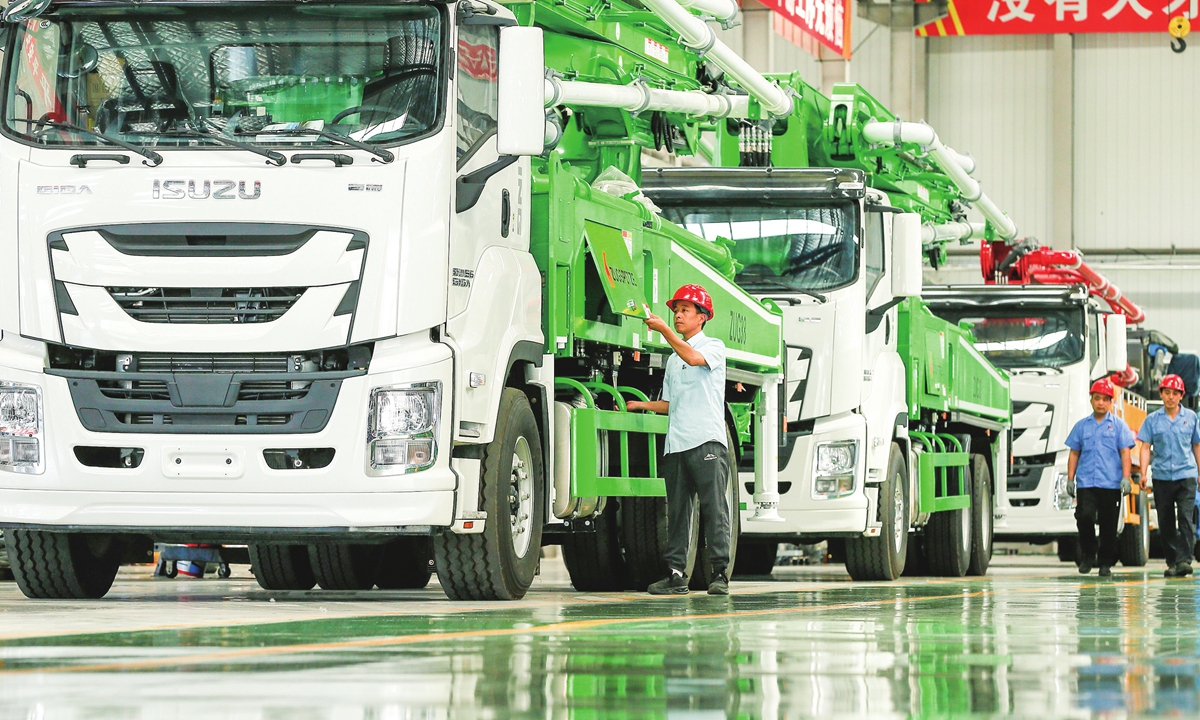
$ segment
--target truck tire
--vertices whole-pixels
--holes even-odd
[[[546,497],[541,439],[528,399],[520,390],[505,388],[501,397],[494,438],[485,450],[480,473],[481,509],[487,514],[483,532],[476,534],[443,533],[434,537],[434,556],[439,581],[448,597],[454,600],[520,600],[533,582],[539,563]]]
[[[993,552],[994,500],[990,470],[986,458],[981,454],[972,454],[971,459],[971,502],[972,524],[970,559],[967,574],[971,576],[981,576],[986,575]]]
[[[945,577],[961,577],[966,575],[970,562],[973,534],[972,507],[950,510],[943,510],[932,514],[925,529],[923,546],[931,575]],[[972,497],[972,485],[970,474],[970,464],[964,480],[966,484],[966,497]]]
[[[735,574],[730,576],[740,579],[752,576],[765,576],[771,574],[776,563],[779,543],[775,541],[766,541],[754,539],[754,535],[748,535],[740,538],[735,563]]]
[[[324,590],[368,590],[374,587],[381,548],[377,545],[364,545],[345,543],[320,543],[309,546],[309,556],[316,582]]]
[[[846,559],[845,567],[855,581],[889,581],[897,579],[903,573],[908,549],[910,517],[906,490],[908,486],[906,465],[903,452],[897,443],[892,443],[890,451],[886,478],[880,487],[878,509],[882,526],[879,536],[847,538],[845,544]]]
[[[311,590],[316,583],[307,545],[249,544],[248,551],[254,575],[261,588],[268,590]]]
[[[627,567],[621,551],[616,522],[617,500],[610,498],[604,511],[598,515],[592,516],[591,520],[594,524],[594,532],[583,532],[573,533],[565,537],[561,544],[563,558],[574,588],[581,592],[613,592],[625,590],[629,582]]]
[[[1078,563],[1080,558],[1081,550],[1078,535],[1071,535],[1069,536],[1060,536],[1057,540],[1057,556],[1061,562]]]
[[[382,589],[389,590],[425,588],[429,584],[432,574],[431,564],[433,555],[432,538],[424,536],[398,538],[386,544],[380,549],[374,584]]]
[[[924,547],[925,539],[923,535],[910,534],[908,544],[903,576],[908,577],[921,577],[930,575],[928,559]]]
[[[1136,509],[1140,519],[1139,525],[1126,525],[1118,540],[1118,556],[1123,566],[1130,567],[1143,567],[1148,563],[1150,546],[1149,509],[1148,494],[1144,491],[1140,491],[1136,497]]]
[[[52,532],[33,530],[11,529],[5,531],[5,541],[8,557],[17,585],[26,597],[41,599],[96,599],[104,596],[111,587],[119,568],[123,550],[121,538],[115,535]]]
[[[737,457],[734,443],[736,438],[731,429],[727,427],[726,445],[729,456],[729,469],[726,481],[726,504],[730,519],[729,564],[725,570],[727,579],[732,577],[735,570],[740,532],[740,498],[737,474]],[[708,586],[714,576],[713,568],[708,558],[702,517],[697,534],[697,553],[693,571],[689,577],[689,588],[696,591],[707,591]]]
[[[623,553],[628,569],[629,588],[636,591],[645,591],[650,584],[667,576],[669,570],[665,560],[667,541],[667,512],[666,499],[662,497],[624,497],[622,501],[619,522],[619,536]],[[694,569],[699,539],[698,504],[694,502],[687,566],[683,571],[690,576]]]

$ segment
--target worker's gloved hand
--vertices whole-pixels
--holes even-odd
[[[1121,489],[1122,495],[1127,495],[1131,494],[1132,490],[1132,483],[1130,478],[1127,477],[1122,479],[1121,484]]]
[[[1068,478],[1066,484],[1066,490],[1069,497],[1074,498],[1076,497],[1076,480],[1073,478]]]

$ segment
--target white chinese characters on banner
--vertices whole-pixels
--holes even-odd
[[[789,20],[840,53],[845,51],[845,26],[846,0],[777,0],[777,3],[769,2],[764,3],[782,14]]]
[[[988,14],[988,21],[995,21],[1002,5],[1007,7],[1007,12],[999,17],[1000,22],[1009,22],[1015,19],[1019,19],[1031,23],[1034,19],[1034,15],[1027,9],[1031,0],[993,0],[991,8]]]
[[[1046,0],[1046,4],[1055,6],[1056,20],[1062,22],[1067,14],[1074,13],[1074,21],[1082,21],[1087,19],[1088,7],[1088,0]]]
[[[1190,20],[1195,20],[1200,14],[1200,0],[1190,0],[1189,7],[1187,11],[1182,14]],[[1171,15],[1177,13],[1187,0],[1173,0],[1168,6],[1164,8],[1164,13]]]
[[[1139,4],[1138,0],[1118,0],[1115,4],[1102,14],[1108,20],[1113,19],[1128,6],[1131,9],[1144,19],[1148,18],[1152,12]]]

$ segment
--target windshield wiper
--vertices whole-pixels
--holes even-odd
[[[290,136],[315,135],[351,147],[365,151],[373,155],[384,163],[390,163],[394,161],[394,155],[390,151],[376,147],[360,141],[325,130],[301,128],[288,128],[290,129],[267,130],[265,129],[254,134],[257,135],[286,135]]]
[[[822,303],[828,302],[827,296],[816,291],[797,288],[777,281],[766,279],[744,280],[741,285],[748,288],[758,285],[768,286],[789,292],[805,295],[813,298]],[[794,303],[794,299],[785,297],[767,297],[764,299]]]
[[[75,132],[86,136],[95,138],[108,143],[122,148],[146,158],[146,164],[154,168],[163,162],[163,157],[155,151],[91,130],[70,123],[53,121],[12,118],[13,122],[21,122],[40,127],[44,127]]]
[[[287,157],[281,153],[256,146],[252,144],[239,141],[217,133],[207,132],[201,129],[185,128],[180,128],[167,132],[154,134],[166,137],[189,137],[210,139],[216,142],[241,149],[267,158],[270,164],[281,167],[287,163]]]

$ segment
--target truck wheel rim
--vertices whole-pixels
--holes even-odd
[[[520,436],[513,449],[512,465],[508,496],[510,512],[510,528],[514,552],[517,557],[524,557],[529,549],[533,517],[533,502],[532,455],[526,437]]]
[[[898,555],[902,549],[904,537],[907,533],[907,529],[904,522],[903,489],[901,486],[899,474],[893,478],[893,531],[894,551]]]

